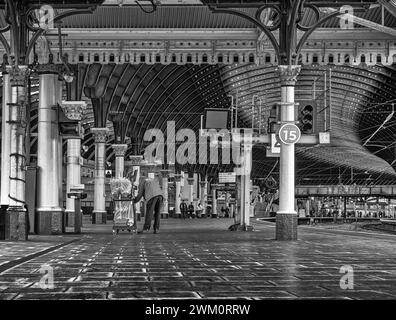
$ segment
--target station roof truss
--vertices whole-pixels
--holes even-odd
[[[121,114],[127,129],[125,133],[128,143],[127,157],[133,154],[141,154],[148,144],[142,140],[146,130],[156,128],[166,132],[167,121],[176,121],[176,130],[189,127],[199,138],[200,118],[206,107],[230,109],[231,103],[230,95],[237,97],[239,126],[249,128],[258,124],[264,127],[268,116],[265,109],[280,101],[280,83],[275,73],[276,65],[271,62],[262,66],[252,63],[215,64],[139,63],[77,63],[81,94],[88,82],[95,83],[100,78],[106,78],[106,88],[104,98],[106,124],[113,133],[113,125],[108,116],[115,112]],[[296,183],[301,185],[336,184],[383,185],[396,183],[396,154],[395,139],[396,117],[392,103],[396,101],[396,68],[394,63],[386,66],[379,63],[370,66],[362,62],[358,65],[328,63],[303,65],[296,86],[296,99],[311,99],[315,100],[327,119],[318,121],[318,126],[324,131],[331,130],[331,144],[327,146],[297,146]],[[159,6],[153,14],[145,15],[138,6],[100,6],[91,14],[67,17],[62,22],[63,30],[80,28],[85,29],[121,29],[125,30],[162,28],[167,29],[256,29],[255,25],[246,20],[232,15],[211,13],[208,5],[235,6],[246,12],[252,12],[263,2],[251,1],[203,1],[204,5],[176,6]],[[356,15],[360,17],[392,28],[396,28],[396,17],[387,9],[382,17],[381,8],[373,1],[308,1],[322,8],[337,7],[347,4],[373,7]],[[265,146],[256,145],[253,150],[253,178],[277,177],[279,170],[278,158],[267,158]],[[31,127],[30,144],[31,161],[37,156],[37,128],[38,80],[37,75],[32,75],[31,86],[29,123]],[[83,124],[86,133],[82,144],[88,148],[82,155],[86,160],[94,160],[94,140],[89,129],[96,126],[95,113],[88,98],[82,94],[82,98],[89,103],[84,115]],[[232,171],[233,165],[205,165],[198,152],[197,157],[198,164],[183,166],[182,169],[215,175],[220,171]],[[115,141],[112,133],[107,144],[106,156],[108,161],[113,161],[115,156],[111,146]],[[264,106],[261,114],[251,111],[253,96]],[[310,25],[315,18],[313,12],[306,10],[303,16],[303,25]],[[336,30],[340,25],[337,17],[326,22],[322,27]],[[85,9],[102,1],[84,1]],[[317,92],[313,99],[312,93],[314,78]],[[5,24],[4,15],[0,14],[0,27]],[[34,6],[40,5],[41,1],[29,1]],[[50,1],[59,6],[65,1]],[[0,13],[4,5],[4,1],[0,1]],[[68,1],[72,6],[80,1]],[[357,25],[357,29],[366,28]]]

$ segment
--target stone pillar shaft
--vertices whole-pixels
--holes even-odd
[[[297,214],[295,210],[295,145],[281,143],[280,166],[279,201],[279,210],[276,219],[276,240],[297,240]],[[281,80],[281,123],[287,122],[294,123],[295,119],[294,89],[298,74],[300,71],[301,67],[297,65],[280,65],[277,70]]]
[[[70,191],[70,187],[81,183],[81,176],[80,159],[81,141],[80,137],[75,139],[67,139],[67,177],[66,184],[67,182],[66,191],[68,194]],[[74,199],[66,197],[66,212],[71,213],[75,213],[75,203]],[[74,218],[71,222],[74,223]]]
[[[26,79],[29,74],[29,70],[27,66],[17,66],[11,67],[7,66],[7,71],[10,75],[11,97],[8,106],[3,106],[3,108],[9,108],[9,119],[10,123],[9,130],[10,130],[9,167],[2,175],[6,174],[9,175],[9,206],[7,211],[5,236],[6,240],[26,240],[28,235],[26,225],[26,211],[24,207],[25,203],[25,156],[24,146],[25,142],[26,108],[25,103],[26,83]]]
[[[216,191],[217,185],[212,185],[212,215],[218,216],[217,215],[217,202]]]
[[[188,178],[187,181],[188,179],[189,191],[189,199],[188,197],[189,204],[193,202],[194,194],[194,178]]]
[[[9,120],[10,118],[9,109],[9,105],[8,105],[11,101],[11,91],[10,76],[7,72],[3,73],[2,110],[1,150],[1,205],[9,205],[9,187],[10,179],[9,181],[10,158],[10,147],[11,141],[10,132],[11,132]]]
[[[251,177],[250,173],[247,169],[241,177],[241,185],[243,197],[243,201],[241,211],[242,214],[241,219],[241,224],[244,228],[250,226],[250,219],[251,205],[250,194],[251,188],[250,177]],[[243,147],[244,164],[246,168],[251,168],[252,162],[252,148],[251,144],[245,144]]]
[[[178,174],[175,174],[175,214],[179,216],[181,215],[180,205],[181,203],[181,183],[182,175]]]
[[[70,227],[74,226],[75,218],[75,200],[72,198],[68,198],[67,195],[70,191],[71,186],[81,184],[81,167],[80,163],[81,145],[81,139],[83,134],[81,131],[80,135],[72,138],[71,137],[67,139],[67,153],[66,164],[67,168],[66,185],[66,213],[68,218],[67,220]],[[86,107],[86,103],[83,101],[62,101],[61,105],[64,113],[67,118],[71,120],[80,121],[82,120],[83,112]]]
[[[38,122],[38,147],[37,164],[39,169],[38,174],[37,206],[38,218],[38,234],[55,234],[62,233],[63,227],[62,211],[60,206],[59,183],[60,185],[59,166],[59,138],[57,116],[58,80],[58,73],[47,73],[41,73],[39,77],[40,86],[39,95]]]
[[[168,200],[168,182],[169,170],[161,170],[162,176],[162,190],[164,198],[162,210],[162,218],[167,218],[169,217]]]
[[[115,178],[120,178],[124,176],[124,157],[128,146],[125,144],[114,144],[112,146],[115,152]]]
[[[57,137],[57,150],[58,156],[57,154],[58,176],[58,199],[60,208],[64,213],[64,206],[63,202],[65,198],[63,192],[63,137],[60,135],[59,130],[58,116],[58,112],[60,112],[59,108],[58,108],[55,115],[56,117],[55,121],[53,124],[54,136]],[[57,93],[56,101],[59,106],[62,104],[63,88],[63,84],[58,75],[57,87],[56,85]],[[62,215],[63,217],[63,212]]]
[[[106,224],[105,192],[105,148],[106,140],[108,133],[108,128],[92,128],[91,131],[94,136],[95,142],[95,164],[94,187],[94,208],[93,213],[95,216],[95,220],[96,224]]]
[[[200,200],[201,204],[205,210],[206,207],[207,193],[207,181],[201,181],[200,184]]]

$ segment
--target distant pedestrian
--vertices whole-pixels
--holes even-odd
[[[191,202],[188,207],[188,211],[190,219],[195,218],[195,211],[193,203]]]
[[[225,218],[229,218],[229,214],[230,210],[227,206],[225,209],[225,213],[224,216]]]
[[[182,203],[180,205],[180,209],[182,216],[183,219],[185,219],[187,215],[188,209],[188,207],[186,203],[185,204],[185,200],[182,200]]]
[[[201,202],[198,202],[197,208],[196,211],[197,218],[198,218],[202,217],[203,213],[203,205],[202,207]]]

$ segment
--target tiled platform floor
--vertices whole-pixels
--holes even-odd
[[[80,240],[39,256],[0,273],[0,299],[148,299],[173,298],[178,299],[193,298],[301,299],[305,298],[326,299],[396,299],[396,236],[390,235],[319,229],[312,227],[299,227],[299,241],[285,242],[274,241],[274,226],[270,223],[254,222],[255,232],[231,232],[226,229],[232,223],[232,219],[169,220],[162,220],[161,233],[156,235],[151,233],[142,235],[123,233],[116,236],[111,235],[111,224],[86,227]],[[41,277],[40,268],[44,263],[54,267],[54,289],[40,289],[39,282]],[[354,267],[354,290],[341,290],[339,283],[342,276],[339,269],[346,264]],[[21,244],[0,242],[0,254],[7,252],[14,246],[21,248]],[[33,247],[38,245],[36,241],[26,243],[26,254]],[[14,254],[21,255],[21,250]]]

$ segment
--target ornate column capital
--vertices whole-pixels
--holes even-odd
[[[181,174],[175,174],[174,176],[175,182],[181,182],[182,176]]]
[[[29,76],[30,72],[30,70],[27,65],[16,65],[12,66],[8,65],[6,67],[6,71],[10,76],[10,80],[11,86],[25,86],[27,77]]]
[[[128,146],[127,144],[113,144],[112,147],[114,150],[116,158],[117,157],[124,157],[127,150]]]
[[[193,185],[194,183],[194,178],[187,178],[188,183],[189,185]]]
[[[275,71],[276,73],[280,78],[281,82],[281,86],[295,86],[297,79],[297,77],[301,70],[301,66],[299,65],[278,65],[278,66]]]
[[[130,158],[129,156],[132,166],[137,166],[141,165],[143,160],[143,156],[141,155],[130,155]]]
[[[61,107],[66,117],[70,120],[80,121],[82,120],[83,112],[86,108],[87,106],[85,101],[62,101],[61,103]]]
[[[102,128],[91,128],[90,130],[94,137],[94,142],[97,143],[105,143],[109,133],[109,129],[104,127]]]
[[[59,74],[60,69],[60,65],[59,65],[52,63],[49,63],[45,64],[41,64],[37,65],[37,70],[38,74]]]
[[[207,185],[207,181],[201,181],[199,182],[201,187],[205,187]]]

